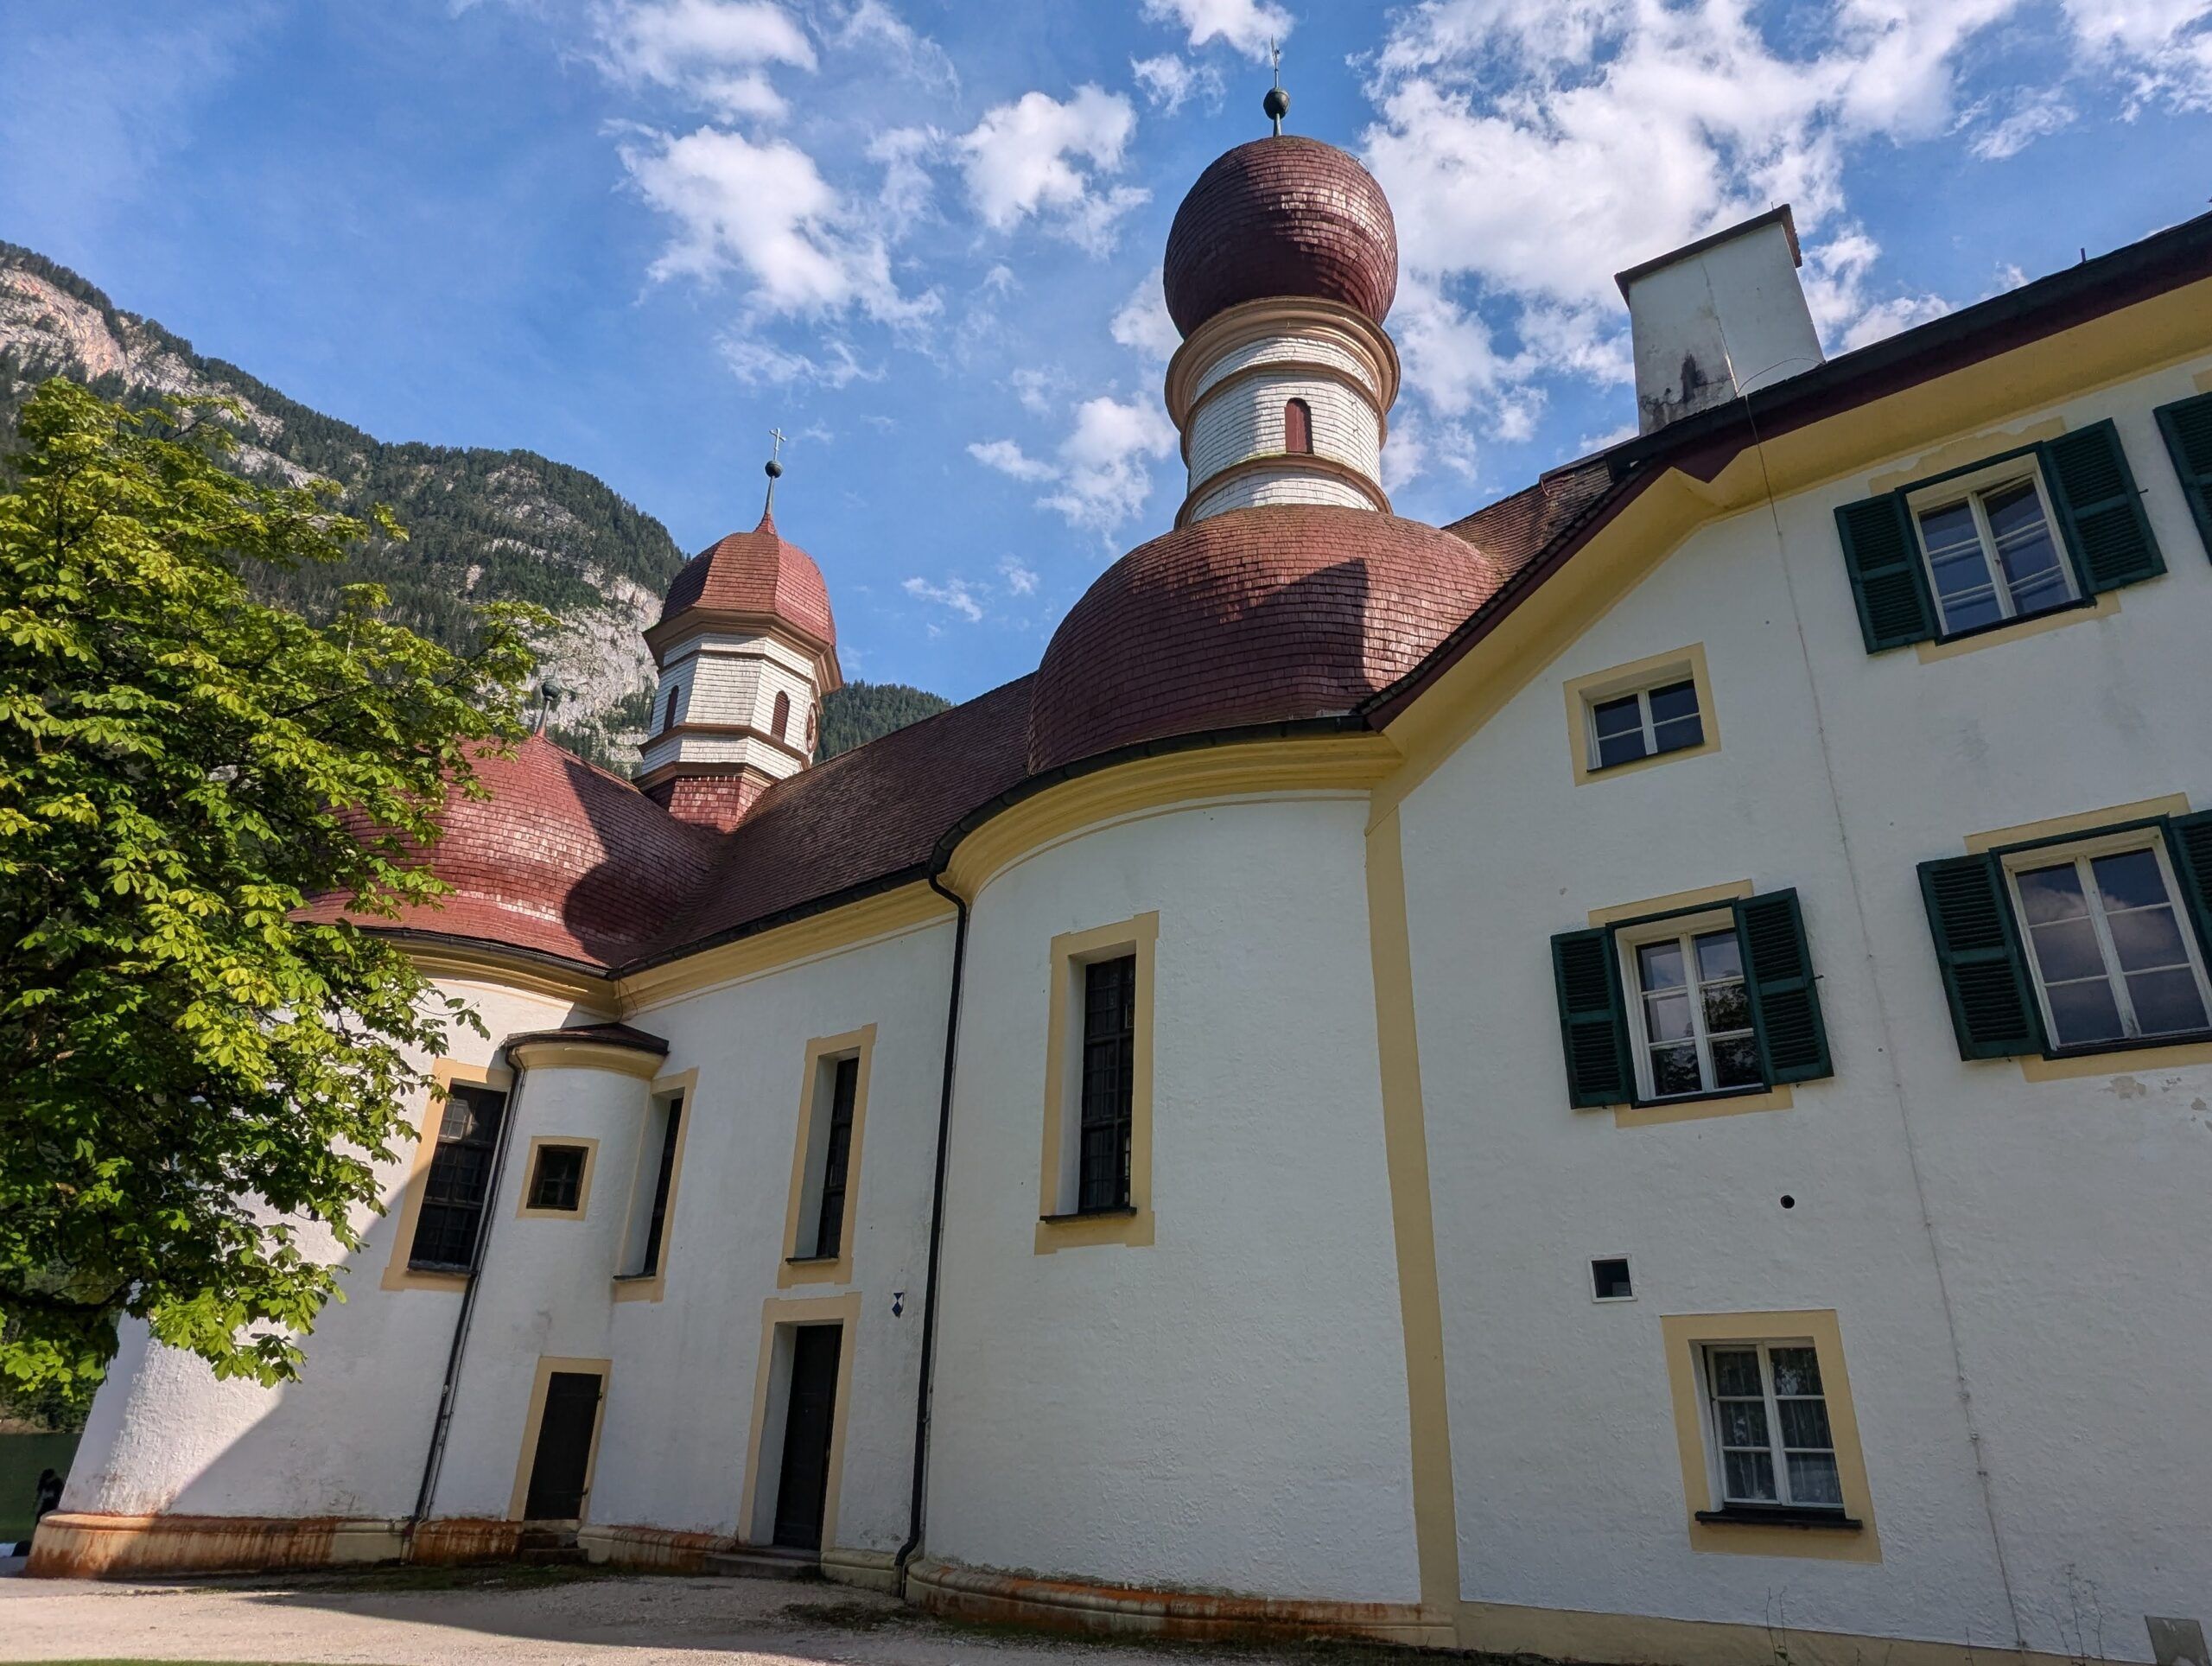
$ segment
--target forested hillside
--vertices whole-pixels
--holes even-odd
[[[854,682],[845,685],[823,699],[817,759],[828,759],[877,737],[948,709],[950,703],[941,696],[905,684]]]

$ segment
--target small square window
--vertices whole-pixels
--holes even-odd
[[[531,1179],[528,1205],[529,1209],[573,1212],[580,1208],[587,1154],[585,1147],[543,1144],[537,1148],[536,1167]]]
[[[1952,480],[1911,499],[1912,513],[1945,635],[1954,635],[2067,607],[2081,598],[2038,469],[2031,459],[2017,459],[1962,483]]]
[[[1695,681],[1687,677],[1592,702],[1590,708],[1590,769],[1601,770],[1702,744],[1705,737]]]
[[[1659,923],[1632,932],[1624,927],[1621,944],[1639,1095],[1645,1101],[1685,1098],[1763,1086],[1765,1080],[1751,1009],[1741,942],[1732,916],[1718,913]]]
[[[2094,841],[2081,846],[2020,851],[2005,858],[2005,869],[2029,962],[2053,1046],[2063,1049],[2203,1033],[2212,1028],[2212,991],[2161,840],[2144,833]]]
[[[1629,1261],[1626,1257],[1593,1258],[1591,1266],[1593,1300],[1601,1302],[1634,1300]]]

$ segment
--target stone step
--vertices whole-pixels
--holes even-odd
[[[818,1553],[765,1545],[761,1547],[741,1547],[724,1552],[709,1553],[705,1558],[705,1572],[723,1576],[767,1580],[810,1580],[822,1578]]]

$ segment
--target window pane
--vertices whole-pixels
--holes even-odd
[[[1784,1447],[1807,1449],[1832,1449],[1833,1442],[1825,1402],[1818,1398],[1788,1398],[1777,1401]]]
[[[1639,947],[1637,952],[1640,985],[1646,991],[1681,988],[1686,981],[1681,945],[1675,940],[1662,943],[1645,944]]]
[[[1743,971],[1740,947],[1736,932],[1732,929],[1703,934],[1694,940],[1700,978],[1707,981],[1741,977]]]
[[[1694,1043],[1683,1043],[1654,1049],[1651,1054],[1655,1096],[1662,1097],[1701,1091],[1702,1085]]]
[[[1823,1392],[1815,1350],[1808,1347],[1777,1347],[1770,1351],[1777,1396],[1818,1396]]]
[[[1831,1453],[1791,1453],[1786,1455],[1791,1501],[1798,1505],[1840,1506],[1843,1502],[1835,1459]]]
[[[1618,736],[1601,737],[1599,742],[1598,768],[1605,768],[1637,760],[1647,755],[1641,730],[1637,729]]]
[[[1759,1085],[1765,1080],[1759,1064],[1755,1040],[1748,1035],[1715,1040],[1710,1044],[1715,1069],[1716,1086],[1724,1089]]]
[[[1689,717],[1655,725],[1654,735],[1657,751],[1662,753],[1700,745],[1703,738],[1701,722],[1695,715]]]
[[[2108,912],[2166,904],[2170,900],[2163,875],[2155,855],[2150,849],[2137,849],[2095,858],[2091,863],[2102,903]]]
[[[2018,887],[2029,923],[2032,925],[2068,919],[2086,917],[2088,910],[2075,866],[2070,862],[2023,872],[2017,875]]]
[[[1708,1358],[1715,1394],[1721,1396],[1759,1396],[1762,1392],[1756,1353],[1749,1350],[1711,1350]]]
[[[1772,1502],[1777,1500],[1772,1459],[1767,1452],[1732,1452],[1724,1453],[1724,1491],[1727,1499],[1751,1502]]]
[[[1593,724],[1598,739],[1599,766],[1602,768],[1636,760],[1647,755],[1638,698],[1634,695],[1596,704],[1592,709]]]
[[[1722,1446],[1729,1447],[1765,1447],[1769,1442],[1764,1405],[1759,1399],[1716,1401],[1715,1408]]]
[[[2004,615],[1969,505],[1962,502],[1920,514],[1919,520],[1936,593],[1942,606],[1947,630],[1956,632],[1999,620]]]
[[[2080,982],[2047,987],[2047,993],[2060,1046],[2075,1046],[2121,1039],[2123,1031],[2112,988],[2102,977]]]
[[[2187,965],[2188,957],[2179,925],[2171,908],[2163,906],[2108,914],[2107,922],[2122,970],[2134,971]]]
[[[1689,997],[1686,992],[1675,992],[1646,998],[1647,1031],[1653,1042],[1671,1042],[1689,1039],[1693,1034]]]
[[[1984,506],[2018,614],[2031,614],[2070,601],[2071,591],[2032,481],[2023,481],[1985,495]]]
[[[1708,1033],[1717,1038],[1732,1032],[1746,1031],[1751,1028],[1749,1002],[1745,986],[1740,980],[1705,986],[1703,992],[1704,1008]]]
[[[2035,926],[2031,931],[2039,969],[2046,982],[2103,976],[2106,969],[2093,924],[2086,918]]]
[[[1685,681],[1650,690],[1649,699],[1655,724],[1697,717],[1698,709],[1694,681]]]
[[[2133,975],[2127,979],[2129,994],[2142,1034],[2152,1035],[2201,1030],[2206,1027],[2206,1010],[2193,971],[2183,966],[2174,970]]]

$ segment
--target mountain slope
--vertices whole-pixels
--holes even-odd
[[[10,433],[22,400],[35,383],[60,373],[130,402],[183,394],[226,396],[241,404],[239,462],[247,469],[299,480],[319,474],[341,484],[349,510],[387,502],[411,535],[404,544],[378,540],[339,568],[273,576],[267,598],[314,614],[329,607],[340,584],[372,579],[388,587],[396,618],[436,640],[456,645],[467,634],[468,603],[499,600],[532,601],[554,611],[566,628],[542,647],[547,665],[569,693],[556,716],[553,733],[576,749],[603,762],[629,762],[649,709],[652,668],[639,633],[657,618],[660,598],[683,557],[664,527],[588,474],[528,452],[387,443],[290,399],[234,366],[203,356],[156,322],[120,311],[82,277],[26,249],[0,242],[0,423]]]

